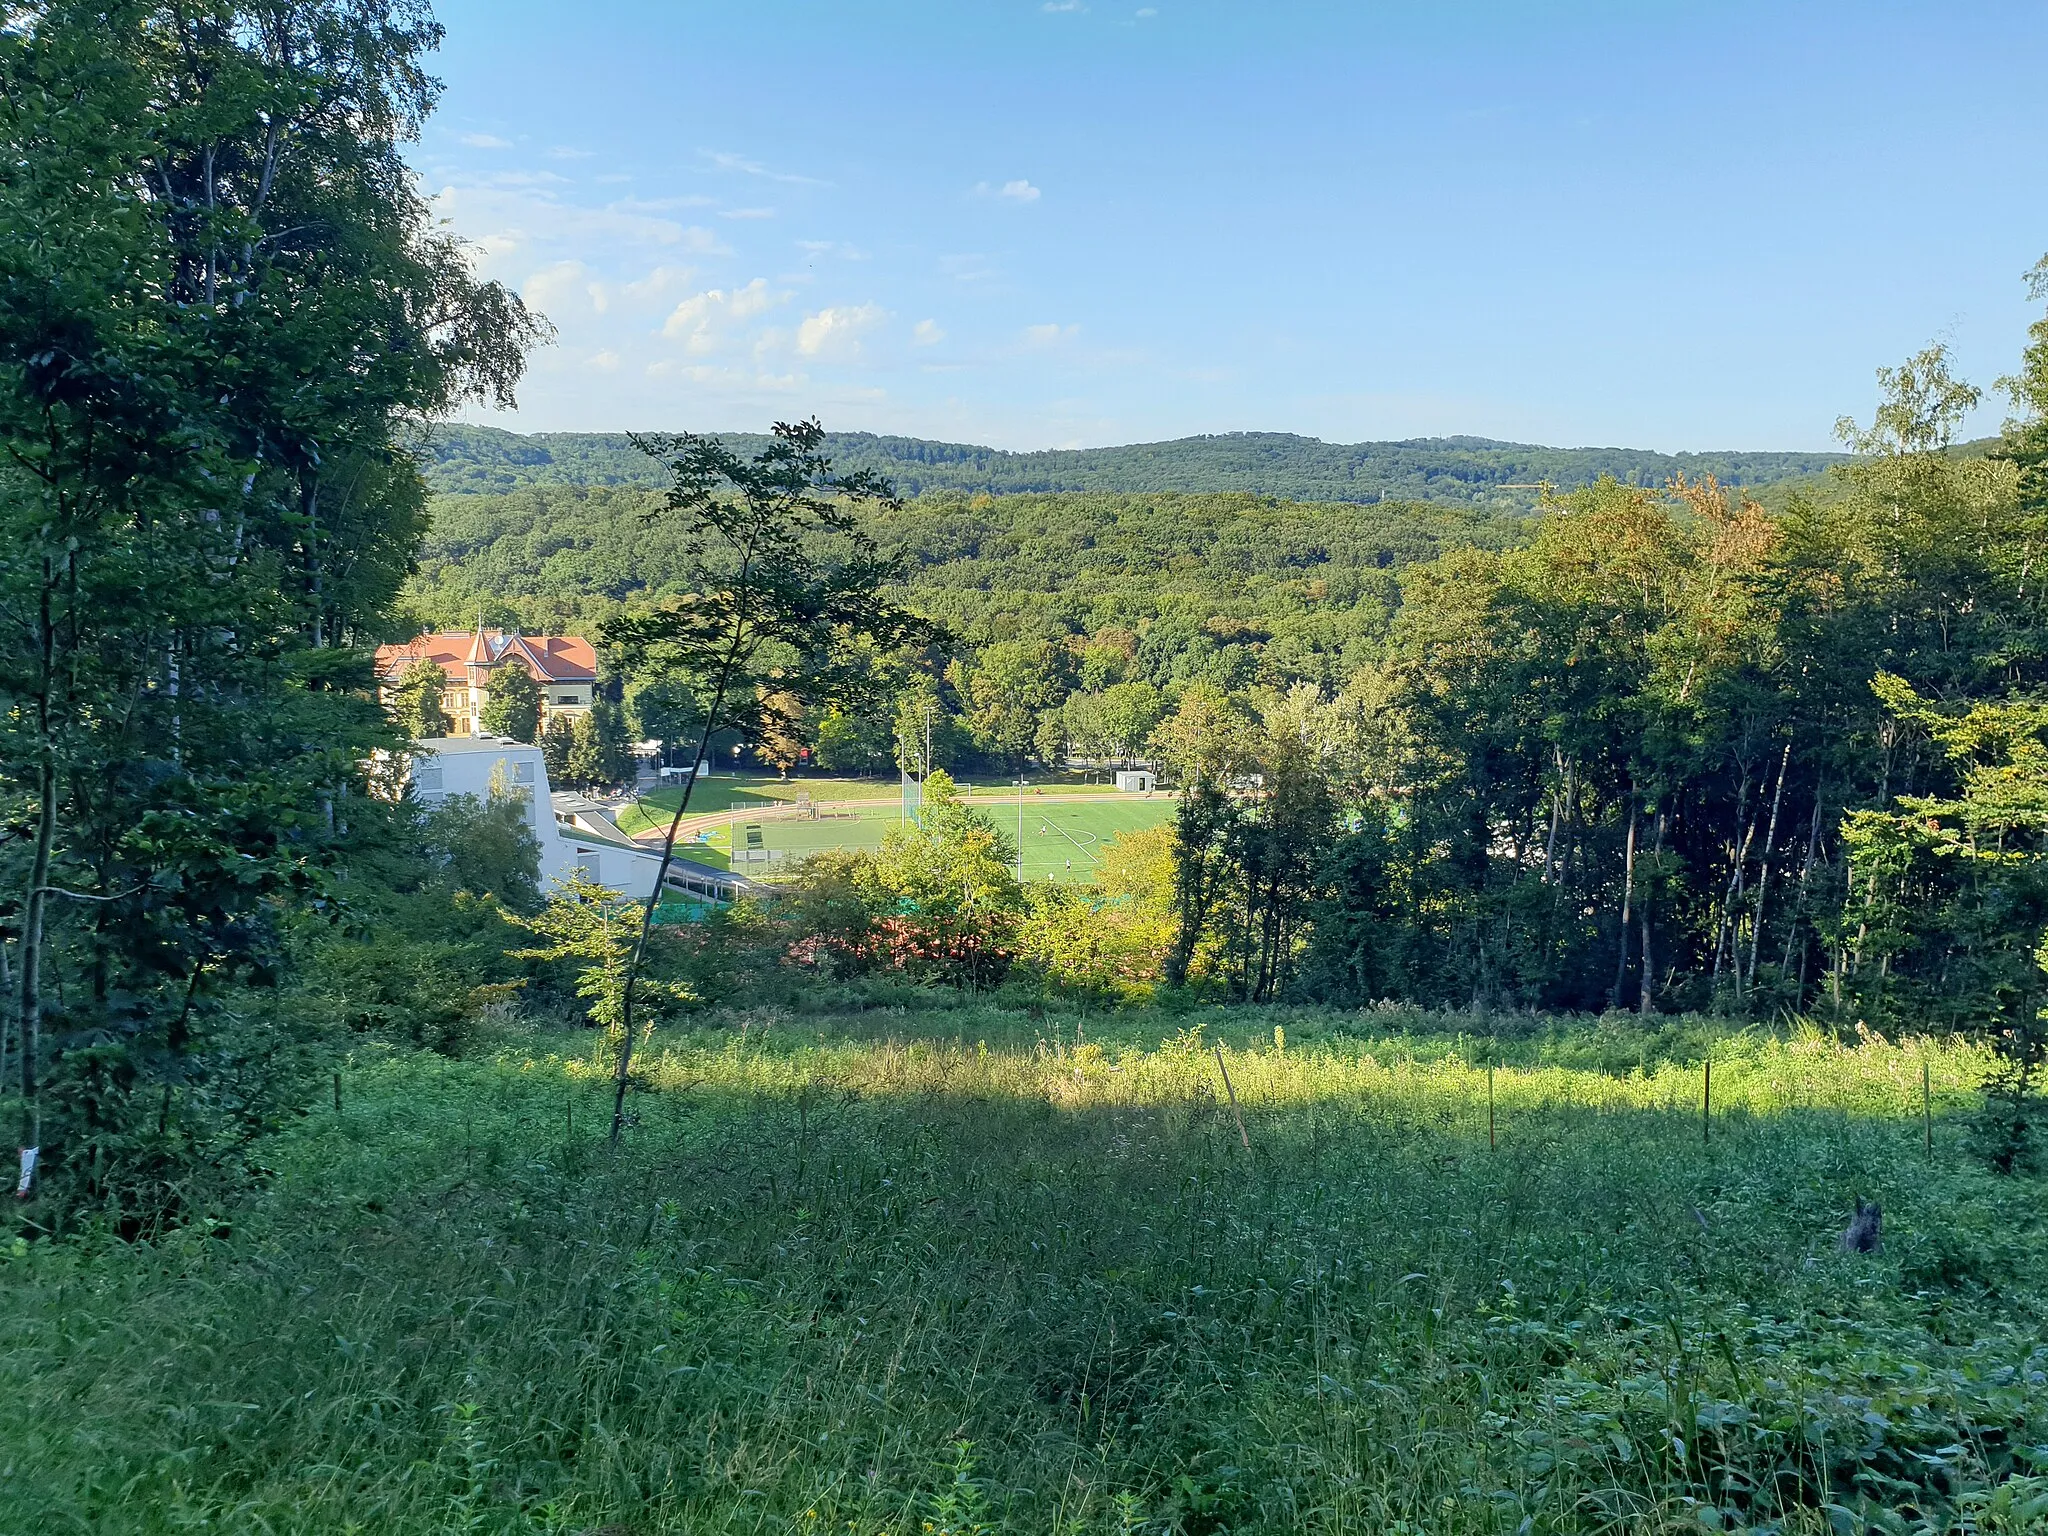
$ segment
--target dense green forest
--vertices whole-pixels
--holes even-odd
[[[1989,444],[1951,441],[1983,399],[1937,345],[1888,370],[1846,456],[1586,454],[1459,441],[1343,448],[1272,436],[1024,456],[778,426],[766,437],[522,438],[437,425],[470,405],[507,409],[549,322],[475,270],[405,159],[437,101],[438,24],[416,0],[37,0],[0,18],[0,1114],[20,1149],[0,1268],[0,1531],[836,1532],[852,1536],[1681,1533],[2020,1536],[2048,1523],[2043,1081],[2048,1044],[2048,315],[2015,340],[2011,423]],[[918,812],[723,906],[540,875],[546,809],[515,776],[429,804],[414,777],[441,722],[437,673],[379,698],[373,646],[417,626],[483,621],[589,633],[605,697],[564,741],[526,700],[491,717],[599,788],[630,776],[629,726],[681,752],[921,779]],[[1011,833],[952,774],[1053,773],[1075,761],[1156,763],[1173,815],[1094,848],[1088,884],[1027,879]],[[672,860],[695,785],[632,806]]]
[[[1020,452],[865,433],[834,432],[826,440],[836,464],[888,476],[906,496],[949,491],[998,494],[1065,492],[1194,494],[1237,491],[1298,501],[1416,501],[1529,507],[1544,483],[1568,490],[1606,477],[1653,487],[1680,473],[1760,487],[1819,474],[1845,457],[1831,452],[1716,452],[1668,454],[1620,448],[1556,448],[1456,437],[1342,445],[1284,433],[1243,432],[1106,448]],[[622,433],[544,433],[525,435],[480,426],[444,425],[434,430],[422,455],[428,486],[437,493],[486,494],[543,486],[656,486],[664,478]],[[753,452],[766,440],[757,434],[720,434],[734,446]]]
[[[1549,1008],[1718,1008],[1753,1016],[1814,1009],[1887,1027],[1919,1020],[1991,1028],[2033,967],[2023,928],[2004,938],[1982,928],[1982,903],[2034,902],[2030,875],[1961,870],[1921,833],[1906,804],[1958,804],[1976,761],[1941,722],[2038,684],[2042,635],[2024,435],[1991,454],[1953,449],[1952,429],[1975,396],[1934,349],[1888,377],[1889,398],[1825,488],[1771,511],[1741,491],[1679,477],[1654,490],[1606,478],[1520,516],[1406,503],[1306,505],[1241,496],[927,496],[872,513],[865,525],[896,566],[895,596],[946,630],[923,652],[873,659],[882,686],[866,707],[786,711],[754,739],[812,747],[826,766],[874,768],[933,719],[933,766],[1001,772],[1083,756],[1160,760],[1185,785],[1264,786],[1215,800],[1213,825],[1181,829],[1181,962],[1244,999],[1472,1001]],[[686,540],[653,492],[606,488],[440,498],[413,599],[425,618],[587,624],[682,601],[693,586]],[[648,693],[642,729],[681,740],[694,717],[671,689]]]
[[[961,635],[990,640],[1026,632],[1064,635],[1143,627],[1161,668],[1199,668],[1213,652],[1222,675],[1249,680],[1269,648],[1338,649],[1358,631],[1382,629],[1395,598],[1391,572],[1460,545],[1500,548],[1527,538],[1527,519],[1506,511],[1477,512],[1416,503],[1358,505],[1285,503],[1247,495],[1107,495],[929,496],[874,513],[866,524],[885,553],[903,561],[899,590]],[[628,599],[681,595],[693,574],[686,531],[648,516],[660,504],[657,493],[625,489],[542,488],[496,497],[439,497],[409,600],[420,623],[515,622],[534,628],[590,629]]]

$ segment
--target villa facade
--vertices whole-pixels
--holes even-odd
[[[421,658],[437,664],[445,677],[441,700],[453,737],[482,735],[481,717],[494,680],[509,666],[522,667],[538,685],[542,702],[542,725],[558,714],[572,719],[588,711],[594,701],[597,678],[595,648],[584,638],[569,636],[526,636],[514,631],[483,629],[425,634],[404,645],[380,645],[375,656],[380,695],[388,704],[404,674]]]

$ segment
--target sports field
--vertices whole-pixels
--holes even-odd
[[[892,775],[866,778],[811,776],[784,778],[771,775],[709,775],[691,795],[690,816],[751,807],[766,811],[796,802],[802,794],[819,804],[851,800],[885,802],[893,808],[901,799],[900,781]],[[645,790],[636,803],[623,806],[616,817],[629,836],[664,824],[682,796],[679,787]],[[1091,781],[1091,776],[1078,770],[1055,775],[1041,774],[1032,780],[1033,785],[1063,796],[1096,794],[1113,799],[1121,793],[1108,784]],[[1009,785],[961,780],[958,786],[973,802],[1015,800]]]
[[[973,796],[975,807],[1011,839],[1019,840],[1020,808],[1025,879],[1085,882],[1093,880],[1102,845],[1119,833],[1159,825],[1171,819],[1175,802],[1164,796],[1078,801],[1008,797],[986,792]],[[748,819],[744,808],[709,830],[706,842],[680,845],[679,853],[714,865],[727,863],[736,831],[743,848],[750,846],[748,828],[758,828],[760,848],[787,855],[774,866],[781,868],[811,852],[828,848],[879,848],[887,831],[901,821],[901,804],[894,802],[820,813],[818,819]]]

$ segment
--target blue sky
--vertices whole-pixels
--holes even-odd
[[[1345,4],[1195,0],[872,0],[868,3],[440,0],[446,96],[413,158],[444,219],[558,325],[559,343],[536,357],[515,416],[475,416],[520,430],[758,429],[777,417],[1017,448],[1094,445],[1243,429],[1293,431],[1338,441],[1465,433],[1537,442],[1686,449],[1827,447],[1838,414],[1869,415],[1875,368],[1941,338],[1988,396],[1975,430],[1997,429],[1993,379],[2012,368],[2031,311],[2020,277],[2048,248],[2048,5],[1823,1]]]

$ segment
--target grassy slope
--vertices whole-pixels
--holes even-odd
[[[1940,1116],[1932,1164],[1920,1152],[1919,1063],[1930,1060],[1938,1111],[1958,1104],[1973,1062],[1952,1049],[1720,1041],[1714,1140],[1701,1142],[1697,1035],[1555,1030],[1506,1045],[1494,1092],[1501,1147],[1487,1149],[1487,1080],[1467,1038],[1377,1036],[1411,1018],[1219,1013],[1251,1150],[1244,1150],[1205,1041],[1156,1016],[1095,1028],[969,1006],[800,1019],[758,1013],[657,1051],[623,1152],[602,1149],[603,1066],[537,1039],[490,1062],[368,1061],[347,1073],[345,1113],[322,1108],[277,1145],[275,1187],[222,1238],[194,1233],[149,1250],[17,1252],[0,1321],[0,1530],[1092,1532],[1103,1531],[1646,1532],[1732,1528],[1783,1496],[1785,1532],[1864,1529],[1858,1510],[1925,1504],[1937,1521],[2048,1438],[2041,1184],[1981,1175]],[[1886,1202],[1884,1251],[1850,1259],[1833,1242],[1857,1193]]]

